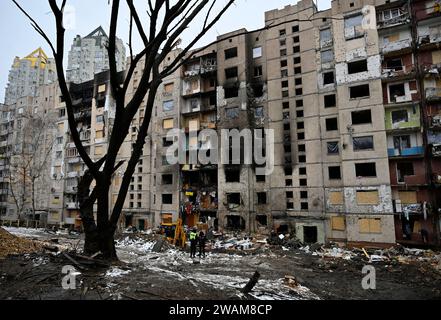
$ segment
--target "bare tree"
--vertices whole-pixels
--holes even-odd
[[[129,45],[131,62],[121,86],[118,80],[115,51],[116,47],[116,34],[121,5],[120,0],[113,0],[111,6],[110,30],[108,47],[111,91],[116,104],[115,122],[109,140],[107,154],[96,163],[91,159],[81,142],[74,117],[74,109],[63,69],[65,30],[63,24],[63,13],[67,0],[63,0],[59,6],[56,0],[48,0],[56,23],[56,44],[53,44],[45,32],[38,24],[16,1],[12,0],[16,5],[30,20],[34,28],[48,43],[52,50],[56,63],[59,85],[65,101],[71,135],[81,157],[88,169],[79,186],[80,211],[85,233],[85,253],[92,253],[101,251],[107,259],[117,259],[114,241],[114,236],[134,170],[141,156],[147,135],[156,94],[164,78],[178,70],[185,61],[188,53],[194,46],[220,19],[235,1],[228,0],[217,13],[213,12],[217,0],[151,0],[145,1],[148,18],[146,22],[142,21],[133,0],[125,0],[130,12],[130,30]],[[133,152],[126,166],[117,199],[113,208],[109,208],[109,193],[113,174],[123,163],[117,163],[117,155],[129,131],[132,120],[136,115],[145,97],[146,99],[144,120],[139,129]],[[160,69],[167,56],[180,41],[181,34],[199,17],[204,18],[204,22],[199,31],[185,48],[164,68]],[[139,85],[131,99],[126,102],[126,94],[135,70],[141,61],[144,66]],[[132,36],[133,28],[137,31],[145,47],[136,56],[132,53]],[[97,202],[97,220],[93,216],[93,206]],[[96,185],[91,192],[89,190],[94,180]]]
[[[36,182],[41,178],[45,171],[54,143],[53,137],[50,136],[50,130],[54,124],[51,113],[36,113],[28,108],[21,114],[17,120],[20,124],[18,129],[15,150],[13,150],[9,159],[10,163],[9,176],[9,188],[16,207],[19,218],[20,220],[27,210],[35,217],[36,209]]]

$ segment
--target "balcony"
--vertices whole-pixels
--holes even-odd
[[[383,47],[381,48],[381,52],[384,54],[392,53],[393,52],[407,50],[411,50],[412,43],[412,39],[410,37],[409,39],[405,39],[392,42],[384,43]]]
[[[441,130],[441,115],[434,115],[436,116],[431,116],[429,119],[429,127],[433,130]]]
[[[389,28],[406,24],[410,22],[410,17],[408,12],[402,11],[401,10],[397,8],[396,10],[400,10],[399,14],[396,16],[388,19],[384,19],[383,12],[381,12],[380,11],[377,25],[378,29]]]
[[[66,204],[66,209],[74,210],[79,209],[79,204],[76,202],[69,202],[67,203]]]
[[[430,47],[440,42],[441,42],[441,32],[434,31],[436,32],[432,32],[429,34],[419,36],[419,43],[421,47]]]
[[[76,157],[72,157],[67,159],[67,160],[69,164],[78,163],[82,161],[81,159],[82,158],[78,156]]]
[[[84,131],[80,133],[80,137],[81,141],[89,141],[90,139],[91,134],[90,130],[86,130],[88,131]]]
[[[413,65],[408,65],[410,66],[406,66],[392,67],[391,68],[385,67],[382,68],[382,79],[385,80],[397,81],[398,80],[404,80],[413,77],[415,72],[415,66]]]
[[[432,147],[432,155],[435,157],[441,157],[441,144],[433,144]]]
[[[70,178],[75,178],[80,177],[84,174],[81,172],[74,171],[72,172],[68,172],[67,177]]]
[[[441,64],[426,64],[428,65],[423,65],[423,70],[426,75],[426,77],[431,77],[431,76],[435,77],[439,77],[441,73]]]
[[[427,88],[426,91],[426,99],[429,101],[440,101],[441,99],[441,88]]]
[[[422,156],[424,153],[424,147],[422,146],[416,146],[418,147],[413,147],[401,149],[389,148],[388,151],[388,156],[391,157],[403,157],[418,156]]]
[[[396,212],[401,213],[416,215],[421,215],[423,212],[423,206],[421,203],[407,204],[402,204],[399,200],[395,200]]]

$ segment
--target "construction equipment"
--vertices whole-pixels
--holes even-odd
[[[177,222],[175,222],[163,221],[161,224],[161,228],[166,236],[168,241],[172,244],[176,246],[184,248],[186,245],[186,235],[183,226],[182,219],[178,219]]]

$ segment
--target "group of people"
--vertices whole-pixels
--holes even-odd
[[[205,245],[207,240],[206,236],[202,230],[198,235],[196,227],[194,228],[190,231],[189,235],[190,245],[190,257],[195,259],[196,255],[197,247],[199,244],[199,257],[205,257],[206,253],[205,252]]]

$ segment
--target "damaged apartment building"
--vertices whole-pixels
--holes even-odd
[[[202,223],[221,231],[272,232],[291,233],[304,243],[344,242],[355,245],[389,245],[396,242],[412,244],[440,244],[441,135],[441,29],[440,4],[438,0],[367,0],[334,0],[330,9],[319,12],[313,0],[302,0],[293,5],[265,12],[265,29],[253,32],[242,29],[221,35],[210,45],[190,52],[181,68],[164,80],[157,94],[146,144],[132,180],[122,214],[121,226],[144,229],[182,220],[185,225],[192,226]],[[70,140],[63,103],[59,101],[56,105],[58,135],[51,167],[52,186],[48,221],[80,226],[75,188],[84,167]],[[206,129],[216,130],[220,140],[222,130],[274,130],[274,169],[270,175],[259,175],[257,162],[237,164],[220,162],[208,164],[191,161],[192,151],[212,152],[215,147],[221,155],[221,146],[208,137],[197,138]],[[114,114],[106,73],[99,73],[90,81],[71,84],[79,127],[90,152],[96,159],[105,154]],[[138,129],[146,113],[144,101],[134,120],[118,158],[129,159]],[[170,164],[166,156],[167,151],[179,138],[167,138],[170,129],[180,129],[185,138],[178,141],[185,154],[185,163]],[[142,74],[141,64],[135,71],[127,96],[129,100],[138,87]],[[111,201],[115,201],[122,177],[124,166],[114,176]],[[181,51],[177,48],[166,58],[162,67],[166,67]],[[246,148],[252,143],[243,138],[240,145],[242,161]],[[93,34],[102,35],[103,31],[98,28]]]

